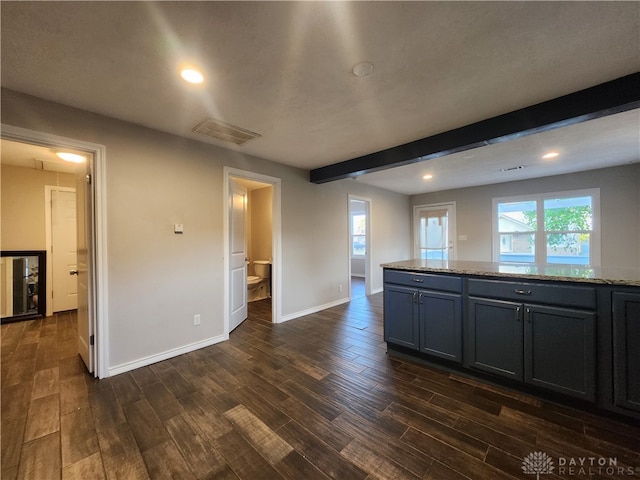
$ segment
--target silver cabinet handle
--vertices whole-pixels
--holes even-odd
[[[522,290],[516,289],[515,288],[514,293],[521,295],[531,295],[532,291],[530,290]]]
[[[417,298],[418,292],[414,292],[413,295],[413,303],[417,303]]]
[[[415,282],[419,283],[423,283],[424,281],[424,279],[416,278],[411,279]]]
[[[521,307],[519,306],[517,307],[516,308],[516,313],[515,318],[516,322],[518,322],[520,321],[520,317]]]

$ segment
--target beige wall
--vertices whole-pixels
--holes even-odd
[[[372,198],[373,289],[382,289],[382,262],[408,258],[410,243],[409,197],[345,180],[322,185],[309,184],[308,172],[265,160],[82,111],[7,90],[2,90],[2,123],[105,145],[106,155],[108,290],[109,365],[114,368],[223,335],[223,165],[280,178],[282,183],[282,316],[290,318],[345,298],[348,291],[348,194]],[[184,224],[184,235],[173,234],[173,223]],[[193,327],[193,314],[201,314],[201,326]]]
[[[71,174],[46,171],[7,165],[3,165],[0,170],[1,184],[1,209],[0,218],[1,230],[0,245],[3,250],[46,250],[45,225],[45,185],[68,187],[75,187],[75,177]]]
[[[253,190],[249,194],[250,230],[250,236],[249,257],[252,262],[256,260],[272,260],[272,211],[273,187],[267,187]],[[250,269],[252,276],[254,273],[253,268]]]
[[[601,266],[606,267],[631,267],[640,268],[640,211],[638,207],[640,200],[640,163],[629,165],[536,179],[411,196],[411,206],[456,201],[457,235],[467,235],[467,240],[457,242],[459,260],[492,261],[492,198],[500,197],[594,188],[600,188],[601,220]]]

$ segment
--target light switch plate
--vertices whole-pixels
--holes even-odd
[[[183,228],[183,224],[174,224],[174,233],[178,234],[182,234],[184,230]]]

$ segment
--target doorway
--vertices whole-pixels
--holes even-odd
[[[261,318],[268,316],[272,323],[279,323],[281,316],[281,252],[280,179],[246,171],[224,167],[224,214],[225,265],[224,292],[225,333],[228,334],[247,318],[247,311],[260,302]],[[266,307],[270,302],[270,308]]]
[[[349,277],[350,279],[349,298],[352,299],[371,295],[370,275],[371,269],[371,237],[370,233],[371,229],[371,200],[367,198],[349,195],[348,200],[349,246]]]
[[[105,146],[7,125],[2,125],[1,139],[36,148],[48,153],[64,151],[77,153],[85,157],[86,162],[73,170],[76,195],[76,231],[80,233],[77,239],[77,249],[78,254],[76,268],[71,270],[72,276],[77,277],[78,351],[88,369],[95,377],[108,377],[108,340],[106,290],[106,226],[105,191],[106,179],[104,174]],[[46,207],[45,212],[52,213]]]
[[[414,206],[414,257],[420,259],[448,261],[456,259],[455,224],[456,226],[455,213],[455,202],[448,203]]]

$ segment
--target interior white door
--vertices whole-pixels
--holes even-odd
[[[417,206],[414,211],[415,255],[417,258],[434,260],[451,260],[455,259],[455,204],[443,204],[439,205]]]
[[[51,211],[52,226],[51,230],[52,260],[53,313],[57,312],[76,309],[78,296],[77,289],[77,233],[76,191],[51,190]]]
[[[230,331],[233,330],[247,318],[247,280],[246,224],[248,195],[245,187],[230,178],[230,207],[229,218],[230,278]]]
[[[92,157],[88,156],[86,164],[79,166],[76,173],[77,211],[77,287],[78,295],[77,312],[78,351],[89,372],[93,372],[95,368],[95,352],[93,342],[94,329],[93,322],[96,316],[92,314],[93,302],[93,275],[92,271],[93,239],[93,199],[91,183],[92,167]]]

